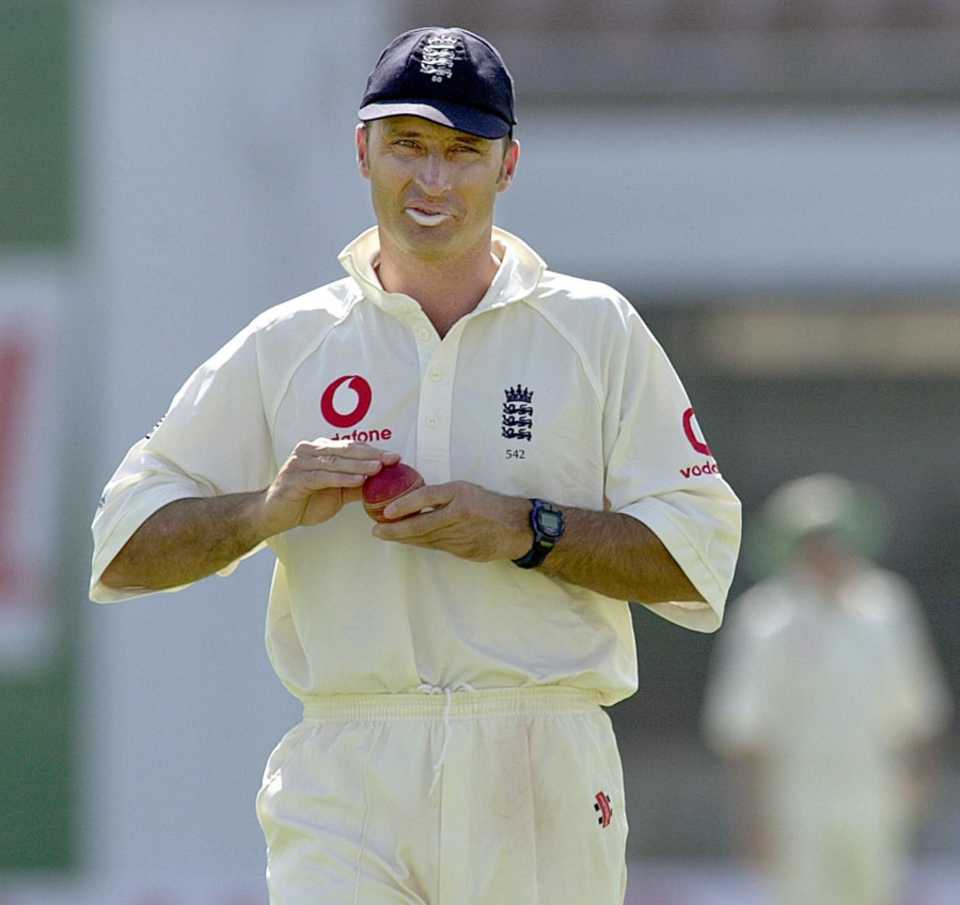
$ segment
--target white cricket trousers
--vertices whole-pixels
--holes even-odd
[[[622,905],[625,896],[627,827],[621,763],[610,719],[592,692],[558,686],[455,691],[424,686],[421,693],[334,696],[304,701],[304,720],[285,735],[268,760],[256,810],[267,844],[267,878],[271,905]]]

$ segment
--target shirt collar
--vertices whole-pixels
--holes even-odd
[[[500,261],[500,265],[487,291],[475,310],[498,307],[526,298],[536,288],[546,267],[546,263],[534,250],[520,239],[505,230],[493,227],[493,249]],[[362,233],[343,249],[337,258],[345,270],[357,283],[365,297],[385,310],[396,312],[417,303],[402,293],[388,293],[382,287],[373,268],[380,251],[378,227],[372,227]]]

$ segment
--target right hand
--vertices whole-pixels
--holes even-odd
[[[366,477],[379,471],[384,464],[396,464],[402,458],[399,454],[354,441],[319,438],[313,441],[300,441],[283,465],[273,482],[263,492],[260,513],[264,535],[268,537],[298,526],[316,525],[332,518],[347,503],[362,500],[362,483]]]

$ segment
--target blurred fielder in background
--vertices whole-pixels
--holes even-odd
[[[268,882],[273,905],[487,905],[619,903],[625,898],[627,826],[621,764],[610,720],[603,709],[637,690],[637,666],[629,600],[695,630],[718,628],[739,548],[740,503],[722,478],[679,379],[633,307],[610,287],[551,272],[523,241],[493,226],[494,201],[515,177],[518,161],[511,77],[494,47],[461,29],[425,28],[401,35],[385,49],[368,81],[355,138],[359,169],[370,182],[377,225],[353,241],[339,257],[348,277],[265,312],[193,373],[154,432],[132,448],[110,481],[95,521],[91,598],[103,603],[186,586],[269,544],[277,558],[267,620],[267,648],[278,677],[304,704],[304,720],[284,737],[269,759],[256,807],[268,844]],[[402,458],[420,470],[427,483],[387,507],[393,523],[371,526],[359,502],[363,479]]]
[[[790,482],[770,497],[751,534],[758,568],[776,573],[739,599],[719,645],[705,708],[705,730],[711,745],[742,767],[749,834],[748,847],[773,874],[777,905],[893,905],[912,827],[929,793],[935,743],[949,719],[949,698],[918,606],[904,580],[875,566],[867,557],[878,553],[885,531],[885,509],[872,493],[836,476],[817,475]]]

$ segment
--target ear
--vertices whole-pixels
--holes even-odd
[[[368,146],[367,142],[368,132],[363,123],[359,123],[356,128],[355,133],[357,160],[360,172],[363,177],[369,179],[370,175],[369,165]]]
[[[513,138],[504,156],[497,184],[497,192],[503,192],[508,188],[514,178],[518,165],[520,154],[520,146],[517,140]]]

